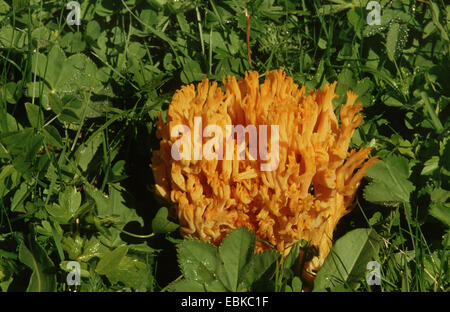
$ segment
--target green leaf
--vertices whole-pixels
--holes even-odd
[[[292,247],[288,255],[284,260],[283,265],[286,268],[290,268],[295,264],[296,264],[299,258],[300,254],[300,242],[296,242]]]
[[[130,287],[138,291],[146,291],[149,286],[149,284],[151,277],[151,272],[146,264],[136,259],[126,256],[121,259],[121,260],[117,269],[107,274],[108,279],[114,284],[118,282],[122,282],[125,286]]]
[[[346,96],[346,91],[349,90],[353,90],[355,86],[356,82],[354,78],[354,75],[352,70],[348,68],[343,68],[339,75],[338,79],[338,83],[336,89],[336,93],[340,95],[340,101],[344,101],[344,97]]]
[[[365,276],[366,267],[368,262],[376,258],[379,250],[379,242],[376,232],[370,229],[355,229],[338,239],[325,260],[323,265],[317,274],[314,283],[314,287],[313,291],[342,290],[342,287],[354,289]]]
[[[97,265],[96,270],[96,272],[103,275],[107,275],[107,276],[117,270],[120,263],[123,258],[124,258],[128,251],[128,247],[125,245],[121,245],[115,249],[105,254],[101,259]]]
[[[370,78],[366,77],[358,82],[356,86],[353,91],[357,94],[359,95],[357,102],[361,101],[363,105],[363,107],[367,107],[372,105],[373,104],[372,100],[373,98],[371,94],[374,88],[374,85]]]
[[[176,16],[178,23],[182,32],[187,33],[191,32],[190,31],[190,28],[185,16],[183,13],[178,13]]]
[[[182,279],[169,287],[169,291],[174,292],[205,292],[204,286],[200,283],[196,281],[186,279]]]
[[[394,23],[389,29],[387,36],[386,43],[386,51],[388,56],[391,61],[394,61],[397,48],[397,44],[399,33],[400,28],[400,24],[396,23]]]
[[[0,143],[4,145],[8,151],[7,156],[12,158],[13,164],[16,170],[24,176],[25,180],[31,184],[33,179],[31,174],[37,169],[36,164],[36,156],[43,143],[43,138],[42,134],[36,133],[33,128],[26,128],[18,132],[0,134]]]
[[[382,103],[387,106],[396,107],[403,107],[404,105],[404,103],[403,103],[398,99],[396,97],[389,94],[384,94],[381,98]]]
[[[31,250],[27,248],[23,242],[19,245],[19,257],[20,261],[29,267],[33,271],[27,289],[28,292],[52,292],[56,290],[56,276],[53,271],[54,265],[50,259],[47,255],[44,249],[38,244],[34,242],[32,243]]]
[[[295,292],[301,292],[302,290],[303,285],[301,279],[299,277],[295,276],[292,281],[292,291]]]
[[[5,14],[10,11],[11,7],[3,0],[0,0],[0,14]]]
[[[88,195],[93,198],[96,204],[99,216],[104,215],[119,216],[124,225],[129,222],[133,221],[137,221],[143,226],[143,222],[142,218],[138,216],[135,210],[124,205],[124,200],[121,192],[112,185],[109,189],[109,196],[105,196],[101,191],[86,183],[85,188]]]
[[[28,196],[29,194],[29,190],[27,184],[28,183],[23,182],[17,190],[14,195],[11,202],[11,211],[14,212],[18,211],[22,212],[26,212],[23,209],[23,204],[25,200]]]
[[[55,220],[63,224],[68,224],[70,220],[75,218],[79,213],[80,206],[81,202],[81,193],[77,191],[75,187],[67,187],[64,191],[59,194],[59,205],[55,203],[50,204],[45,206],[47,212],[55,218]]]
[[[183,67],[183,71],[181,73],[181,78],[182,82],[186,84],[194,81],[198,81],[206,77],[204,75],[199,63],[196,62],[190,58],[188,58],[188,60],[187,58]]]
[[[62,224],[68,224],[70,219],[70,215],[68,211],[66,209],[55,203],[50,204],[45,206],[47,212],[58,222]]]
[[[246,285],[250,286],[262,280],[266,281],[270,278],[274,271],[276,264],[280,257],[280,254],[275,251],[271,250],[265,250],[264,252],[255,254],[250,262],[249,262],[246,274],[245,275],[245,281]]]
[[[175,231],[179,226],[179,225],[173,222],[172,222],[167,219],[168,215],[168,209],[165,207],[161,207],[163,208],[160,208],[152,221],[152,229],[154,233],[169,233]]]
[[[245,227],[239,227],[239,228],[230,233],[223,241],[219,249],[219,254],[223,264],[223,271],[220,272],[220,278],[226,287],[231,291],[237,291],[239,285],[243,279],[248,268],[248,265],[253,255],[256,242],[255,236]]]
[[[121,282],[126,286],[139,291],[145,291],[150,286],[151,272],[146,264],[136,259],[126,256],[128,252],[128,245],[122,245],[103,255],[96,268],[96,272],[105,276],[114,284]],[[96,241],[93,245],[97,245]]]
[[[85,36],[89,38],[93,43],[94,39],[98,38],[101,32],[101,28],[98,22],[94,20],[90,20],[92,21],[89,21],[86,27],[85,34]]]
[[[446,203],[432,203],[429,212],[429,214],[437,219],[447,226],[450,227],[450,204]]]
[[[325,39],[321,38],[319,38],[318,43],[319,44],[317,44],[320,49],[326,49],[327,47],[327,41]]]
[[[98,149],[98,148],[103,141],[103,132],[99,132],[93,134],[87,141],[86,143],[81,144],[75,153],[75,159],[77,163],[83,171],[86,171],[90,162],[91,162]]]
[[[230,291],[244,291],[257,290],[261,288],[267,289],[267,285],[271,285],[270,279],[274,274],[277,262],[281,256],[276,250],[269,250],[256,254],[254,253],[255,243],[256,240],[254,234],[244,227],[240,227],[229,234],[224,240],[219,248],[208,243],[195,239],[185,240],[178,244],[178,262],[185,279],[171,287],[179,291],[191,282],[195,282],[199,291],[211,291],[215,292]]]
[[[92,237],[84,246],[83,249],[83,253],[79,256],[77,258],[78,261],[87,262],[91,259],[95,257],[97,257],[101,258],[105,253],[104,248],[105,250],[105,248],[96,237]]]
[[[74,217],[76,212],[79,208],[81,203],[81,193],[77,191],[75,187],[67,187],[64,192],[60,193],[59,196],[59,202],[60,206],[68,211],[70,215]]]
[[[424,163],[424,166],[421,172],[421,175],[431,175],[439,166],[439,158],[438,156],[434,156],[428,160]]]
[[[38,106],[28,102],[26,102],[25,105],[27,116],[30,123],[32,127],[37,128],[39,129],[43,124],[44,120],[44,116],[42,111]]]
[[[9,82],[5,84],[4,84],[1,90],[3,92],[1,93],[0,91],[0,96],[4,96],[5,100],[9,103],[12,104],[16,104],[16,93],[19,85],[14,82]]]
[[[383,160],[376,163],[368,169],[366,175],[374,180],[364,188],[364,198],[368,201],[375,203],[387,205],[395,205],[401,203],[405,203],[409,202],[410,193],[415,189],[413,183],[408,180],[410,173],[408,162],[406,158],[398,156],[392,155]]]
[[[57,129],[51,125],[48,125],[44,128],[42,128],[44,137],[44,141],[46,145],[47,144],[57,148],[63,148],[62,138],[61,137]]]
[[[60,43],[61,47],[65,48],[65,51],[69,53],[75,53],[82,52],[86,47],[86,42],[83,40],[83,36],[81,32],[76,32],[74,33],[70,32],[66,34],[61,38]]]
[[[388,56],[391,61],[395,61],[398,56],[403,48],[407,40],[408,34],[408,30],[406,25],[397,23],[393,23],[389,26],[389,30],[387,34],[386,41],[386,51]]]
[[[43,54],[39,53],[33,54],[32,67],[33,73],[46,80],[50,84],[50,89],[54,89],[57,85],[58,81],[60,78],[62,69],[63,69],[66,58],[64,53],[59,46],[55,45],[49,52],[48,57]]]
[[[69,236],[62,239],[62,246],[64,250],[68,253],[69,259],[76,260],[78,257],[82,252],[83,247],[84,243],[84,241],[77,233],[74,238]]]
[[[0,48],[12,48],[21,49],[26,45],[28,44],[28,39],[27,35],[22,32],[17,30],[10,25],[6,25],[8,26],[1,27],[0,30]]]
[[[96,205],[99,219],[105,219],[107,223],[116,225],[114,227],[110,228],[107,235],[102,235],[101,240],[107,247],[116,247],[123,243],[120,237],[121,231],[127,223],[135,221],[139,222],[140,225],[143,226],[143,219],[137,215],[136,210],[125,205],[125,200],[122,195],[122,191],[118,189],[118,185],[111,184],[109,187],[109,196],[105,196],[101,191],[86,183],[84,189],[89,197],[93,199]]]
[[[208,283],[216,279],[216,273],[217,269],[220,264],[217,248],[211,244],[198,240],[187,240],[178,245],[178,259],[182,273],[186,278],[203,284]]]

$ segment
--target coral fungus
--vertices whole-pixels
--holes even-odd
[[[308,271],[319,269],[331,249],[333,232],[339,220],[350,211],[358,186],[367,169],[376,162],[376,157],[369,158],[370,149],[348,150],[354,131],[362,121],[361,105],[355,103],[358,96],[350,91],[347,92],[347,102],[340,107],[340,122],[336,116],[332,101],[338,95],[334,94],[336,83],[325,85],[322,90],[311,90],[306,96],[304,87],[300,88],[281,70],[266,73],[266,80],[260,85],[257,72],[248,72],[238,82],[234,76],[224,79],[224,92],[215,81],[211,85],[207,79],[198,84],[197,89],[192,85],[184,86],[174,94],[168,110],[166,124],[159,118],[157,135],[160,139],[160,150],[153,153],[151,166],[154,172],[156,192],[173,203],[180,223],[183,236],[187,238],[199,238],[218,245],[231,230],[245,225],[260,238],[274,245],[280,252],[284,253],[297,241],[304,239],[317,248],[318,253],[308,264]],[[279,136],[278,167],[274,170],[262,171],[260,165],[268,160],[250,158],[248,144],[244,144],[246,159],[173,159],[171,150],[178,137],[171,137],[172,129],[178,125],[185,125],[193,129],[195,117],[202,117],[202,130],[208,125],[217,125],[225,131],[226,125],[254,125],[257,130],[259,125],[278,125]],[[258,240],[258,251],[268,247]],[[203,136],[203,144],[209,139]],[[234,146],[239,147],[234,139]]]

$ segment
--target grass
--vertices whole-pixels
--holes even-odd
[[[356,209],[339,223],[335,234],[336,239],[356,228],[372,228],[379,235],[380,251],[374,257],[381,264],[382,282],[380,286],[369,286],[363,276],[358,276],[357,284],[343,289],[356,291],[449,291],[449,209],[450,6],[443,1],[381,0],[381,26],[366,25],[367,1],[81,1],[81,26],[68,26],[66,1],[0,0],[0,289],[4,291],[44,290],[66,291],[75,288],[66,284],[67,261],[76,260],[82,264],[82,286],[77,286],[80,291],[111,291],[111,290],[160,291],[181,277],[175,249],[180,239],[175,220],[160,214],[161,205],[150,190],[153,182],[149,166],[152,151],[159,148],[154,125],[159,111],[164,116],[172,95],[182,85],[206,78],[220,80],[227,75],[242,76],[248,70],[245,9],[251,21],[252,68],[263,75],[266,70],[282,68],[299,84],[309,89],[322,87],[327,81],[338,81],[337,107],[345,100],[345,90],[353,89],[363,104],[365,120],[352,139],[352,147],[374,147],[373,153],[385,160],[388,168],[396,168],[396,161],[406,166],[407,175],[397,183],[400,193],[365,197],[372,182],[369,176],[361,186]],[[292,290],[298,281],[293,270],[278,265],[272,279],[274,291]],[[389,165],[390,157],[398,157]]]

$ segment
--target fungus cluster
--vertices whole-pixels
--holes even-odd
[[[308,263],[307,271],[319,270],[332,245],[333,232],[339,220],[353,209],[352,204],[358,187],[367,169],[377,161],[376,157],[369,158],[370,148],[349,151],[349,144],[355,130],[363,120],[361,103],[355,103],[358,96],[348,90],[346,103],[341,106],[338,120],[331,100],[338,96],[334,93],[337,82],[325,85],[322,90],[311,90],[306,96],[304,87],[299,88],[297,84],[281,70],[266,73],[265,81],[261,84],[257,72],[248,72],[238,82],[234,76],[223,80],[224,90],[215,82],[210,83],[206,78],[196,87],[192,85],[184,86],[174,94],[167,113],[165,124],[160,117],[157,126],[157,135],[160,140],[160,150],[153,152],[151,165],[154,174],[156,192],[172,203],[180,224],[181,233],[186,238],[198,238],[218,245],[229,232],[240,226],[247,226],[259,238],[272,244],[284,255],[296,241],[305,240],[319,251]],[[245,159],[195,158],[175,160],[171,151],[179,136],[172,137],[174,127],[185,125],[193,129],[195,117],[202,117],[202,131],[209,125],[218,125],[225,134],[227,125],[255,126],[259,133],[262,125],[278,125],[277,167],[272,170],[261,170],[270,160],[250,156],[248,140],[240,146],[245,150]],[[258,239],[257,250],[270,248]],[[239,150],[236,138],[233,138],[234,154]],[[274,143],[269,139],[268,149],[274,149]],[[202,143],[207,143],[210,137],[201,137]],[[195,143],[194,133],[189,133],[192,137],[191,144]],[[224,137],[223,148],[225,154],[227,146]],[[194,153],[193,147],[189,152]]]

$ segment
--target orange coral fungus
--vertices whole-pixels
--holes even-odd
[[[352,202],[359,184],[367,169],[376,162],[376,156],[364,162],[370,153],[370,148],[348,151],[348,146],[355,129],[364,117],[358,113],[363,109],[360,104],[354,104],[358,96],[348,90],[346,103],[341,106],[339,123],[332,104],[336,83],[326,84],[322,90],[312,90],[306,96],[304,86],[300,89],[282,70],[266,73],[266,81],[260,85],[257,72],[247,72],[239,82],[234,76],[224,79],[225,92],[214,82],[210,85],[207,79],[198,84],[197,91],[193,85],[184,86],[176,92],[169,107],[166,124],[159,120],[157,136],[161,138],[160,150],[153,153],[152,163],[157,193],[174,203],[184,238],[196,237],[217,244],[232,230],[240,226],[246,226],[260,238],[276,246],[279,251],[284,253],[297,241],[302,239],[310,242],[320,252],[309,263],[308,271],[319,269],[331,248],[333,231],[338,221],[352,209]],[[260,125],[278,125],[279,136],[278,165],[274,170],[262,170],[260,165],[268,160],[250,156],[248,144],[244,144],[246,159],[194,158],[174,160],[171,153],[180,133],[172,130],[181,124],[193,129],[195,117],[202,117],[201,132],[208,125],[217,125],[225,132],[226,125],[254,125],[258,132]],[[193,145],[199,140],[191,132],[188,142]],[[182,152],[193,155],[196,148],[189,148]],[[208,142],[208,137],[199,137],[202,144]],[[266,248],[265,244],[258,242],[258,250]],[[273,141],[266,145],[272,149]],[[232,137],[234,147],[237,140]],[[228,146],[223,144],[224,151]]]

